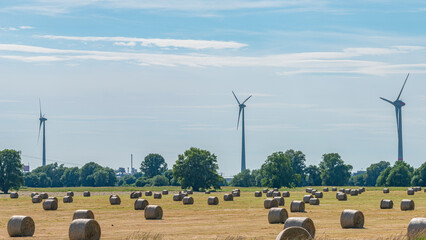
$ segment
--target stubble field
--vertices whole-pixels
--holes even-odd
[[[172,201],[173,194],[178,192],[178,188],[164,187],[169,190],[169,195],[164,195],[162,199],[155,199],[151,196],[142,195],[142,199],[147,199],[151,205],[160,205],[163,209],[164,214],[162,220],[145,220],[143,210],[134,210],[135,199],[130,199],[130,190],[137,191],[144,191],[149,190],[161,192],[161,188],[91,188],[92,196],[87,198],[82,196],[83,188],[37,189],[29,189],[21,191],[18,199],[10,199],[8,195],[0,195],[0,239],[8,239],[7,222],[12,215],[27,215],[34,219],[36,227],[33,239],[68,239],[68,230],[74,211],[78,209],[89,209],[93,211],[102,231],[102,239],[264,239],[274,239],[283,228],[283,224],[269,224],[267,218],[268,210],[263,207],[264,195],[258,198],[254,197],[255,188],[241,188],[241,195],[230,202],[223,201],[223,194],[230,193],[233,188],[227,187],[220,192],[213,192],[209,195],[202,193],[195,193],[191,195],[194,199],[194,205],[185,205],[181,202]],[[304,188],[290,189],[291,195],[285,199],[285,207],[290,217],[308,217],[312,219],[316,228],[316,239],[404,239],[409,221],[415,217],[426,217],[426,192],[416,192],[414,196],[408,196],[405,188],[390,188],[391,192],[385,195],[379,188],[367,188],[365,192],[357,196],[348,196],[348,201],[338,201],[330,188],[330,192],[325,192],[318,206],[307,205],[304,213],[291,213],[289,207],[292,200],[301,200],[305,194]],[[354,209],[363,211],[365,218],[365,224],[363,229],[342,229],[340,225],[340,214],[345,209]],[[30,195],[32,191],[42,192],[47,191],[50,196],[57,196],[59,200],[58,211],[45,211],[42,207],[42,203],[32,204]],[[415,211],[400,211],[400,203],[402,199],[412,199],[415,203]],[[394,203],[394,209],[380,210],[380,199],[391,199]],[[62,197],[66,195],[66,190],[74,190],[74,203],[62,203]],[[120,194],[121,200],[121,205],[109,205],[109,194]],[[208,196],[218,196],[220,205],[212,206],[206,204]],[[312,187],[321,191],[323,187]]]

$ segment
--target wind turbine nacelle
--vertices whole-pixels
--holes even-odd
[[[399,100],[398,100],[394,102],[394,105],[400,107],[405,106],[405,103],[403,101]]]
[[[239,108],[242,108],[247,107],[245,106],[247,105],[243,104],[238,105],[241,107]]]

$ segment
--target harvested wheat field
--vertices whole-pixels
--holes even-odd
[[[254,191],[262,189],[250,188],[241,188],[241,197],[234,197],[234,201],[223,201],[224,193],[231,193],[232,188],[223,188],[221,192],[212,192],[208,194],[194,192],[192,196],[195,202],[191,205],[185,205],[180,201],[173,201],[173,195],[180,189],[169,187],[161,188],[133,188],[132,191],[143,191],[150,190],[157,193],[166,188],[171,192],[160,199],[143,195],[142,199],[147,199],[150,205],[160,205],[163,210],[163,216],[161,220],[145,220],[143,210],[134,210],[135,199],[130,199],[130,190],[123,188],[90,188],[91,197],[83,197],[83,190],[79,188],[66,188],[45,190],[49,195],[58,197],[59,203],[58,209],[53,211],[44,211],[41,203],[31,203],[31,191],[40,191],[40,189],[28,189],[29,191],[19,191],[19,199],[12,199],[6,194],[0,196],[0,239],[8,239],[7,224],[12,215],[23,215],[32,217],[35,223],[35,231],[33,239],[68,239],[68,231],[75,210],[82,209],[88,209],[92,210],[101,228],[102,239],[255,239],[274,239],[283,228],[283,224],[268,224],[268,217],[269,209],[264,208],[265,193],[262,197],[254,197]],[[291,192],[290,197],[286,197],[284,206],[288,211],[289,217],[308,217],[313,220],[316,230],[315,239],[403,239],[406,233],[408,224],[413,217],[426,217],[426,193],[422,191],[409,196],[405,188],[391,188],[390,194],[384,194],[383,189],[375,188],[367,188],[365,192],[356,196],[347,196],[347,201],[338,201],[335,196],[336,192],[324,192],[320,205],[305,205],[305,212],[290,212],[289,207],[292,200],[302,200],[306,192],[301,188],[296,189],[280,189],[281,191],[287,190]],[[342,229],[340,222],[340,215],[344,209],[361,210],[365,217],[364,229]],[[402,199],[410,199],[415,201],[415,211],[400,211],[400,204]],[[381,199],[391,199],[394,204],[393,209],[380,209]],[[74,191],[73,203],[63,203],[62,198],[68,190]],[[121,199],[121,205],[110,205],[109,198],[111,194],[118,194]],[[219,200],[219,205],[208,205],[207,198],[216,195]],[[311,187],[320,190],[322,187]]]

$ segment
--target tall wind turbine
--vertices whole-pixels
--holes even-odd
[[[401,95],[409,76],[409,74],[407,74],[407,76],[402,87],[397,99],[393,102],[387,99],[381,97],[379,98],[391,104],[395,107],[396,115],[397,126],[398,140],[398,159],[399,161],[403,161],[403,154],[402,135],[402,107],[406,105],[405,104],[404,102],[400,100]]]
[[[45,166],[46,164],[46,156],[45,133],[45,121],[48,119],[44,117],[46,116],[44,115],[42,115],[41,104],[41,102],[39,98],[40,112],[40,119],[39,117],[40,122],[38,138],[39,140],[41,128],[43,125],[43,153],[42,162],[42,166]]]
[[[242,146],[241,165],[241,172],[242,172],[246,169],[245,152],[245,130],[244,113],[244,109],[246,106],[245,104],[247,101],[251,96],[251,95],[245,100],[241,104],[240,102],[233,91],[232,92],[236,100],[239,105],[239,112],[237,124],[237,131],[238,129],[239,123],[241,114],[242,112]]]

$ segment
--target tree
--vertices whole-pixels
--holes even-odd
[[[149,183],[149,179],[148,181],[145,177],[141,177],[137,179],[135,183],[135,186],[139,187],[143,187]]]
[[[376,181],[376,186],[385,186],[386,184],[386,180],[389,175],[391,170],[392,170],[392,167],[388,166],[390,167],[388,167],[380,173],[380,174]]]
[[[217,158],[215,155],[210,153],[209,151],[191,147],[191,148],[178,156],[178,159],[173,167],[173,175],[178,181],[183,189],[190,187],[192,187],[194,191],[199,191],[200,188],[205,189],[212,187],[219,190],[222,178],[217,172],[218,169]]]
[[[6,149],[0,152],[0,185],[1,189],[4,193],[8,193],[9,189],[14,189],[18,190],[23,183],[23,177],[22,172],[23,166],[21,162],[20,152],[13,150]]]
[[[51,180],[51,187],[62,187],[63,185],[61,181],[61,178],[66,169],[67,169],[63,164],[59,165],[55,162],[56,163],[45,165],[46,166],[41,166],[33,170],[32,172],[37,173],[45,173]]]
[[[292,187],[292,182],[293,172],[290,158],[282,152],[276,152],[269,156],[268,156],[266,161],[262,165],[260,170],[263,177],[261,181],[263,186],[274,187],[278,188],[284,186],[288,187]]]
[[[321,174],[322,185],[331,186],[342,186],[347,185],[349,179],[351,175],[352,165],[345,165],[339,154],[335,153],[330,153],[328,154],[324,154],[322,162],[320,162],[319,166]]]
[[[99,164],[92,162],[90,162],[86,164],[81,168],[80,181],[83,187],[84,186],[93,186],[95,185],[95,181],[92,175],[96,171],[103,168]]]
[[[381,173],[383,171],[388,167],[390,166],[390,163],[385,161],[380,161],[379,163],[371,164],[369,168],[368,166],[365,176],[365,186],[375,186],[377,181],[377,179]]]
[[[39,187],[45,188],[47,187],[51,187],[52,183],[51,178],[47,176],[47,174],[43,172],[41,173],[39,173],[39,177],[40,181],[39,183]]]
[[[80,171],[77,166],[72,168],[67,168],[60,179],[63,185],[67,187],[71,187],[80,186]]]
[[[168,186],[169,184],[169,180],[163,175],[157,175],[150,179],[151,185],[152,186]]]
[[[90,162],[86,164],[81,168],[80,181],[83,186],[114,186],[117,181],[114,170],[108,167],[104,168],[98,164],[93,162]]]
[[[306,168],[305,173],[307,175],[306,178],[306,182],[308,186],[320,186],[322,182],[321,178],[321,174],[320,170],[317,166],[313,165],[311,165]]]
[[[284,153],[284,154],[290,158],[292,168],[294,177],[293,178],[293,182],[295,186],[301,186],[302,184],[302,179],[305,179],[305,167],[306,169],[305,160],[306,162],[305,156],[302,151],[295,151],[292,149],[288,150]]]
[[[150,153],[152,154],[148,154],[145,158],[144,161],[142,161],[140,169],[144,176],[148,178],[151,178],[157,175],[163,175],[164,173],[167,169],[167,164],[164,159],[160,154],[156,154]]]
[[[249,169],[245,169],[243,172],[239,173],[233,177],[230,183],[231,186],[246,187],[255,186],[256,182],[255,181],[255,176],[251,175],[251,173]]]
[[[426,185],[426,162],[419,167],[419,168],[414,171],[413,177],[411,181],[411,185],[414,186],[420,186],[425,187]]]
[[[349,181],[349,185],[354,186],[365,186],[365,183],[366,173],[360,173],[362,174],[355,175],[350,177]]]
[[[386,186],[409,186],[411,181],[411,178],[412,174],[409,169],[404,162],[400,161],[398,161],[394,166],[390,172],[389,175],[386,180]]]
[[[35,173],[31,172],[24,174],[24,185],[28,187],[39,187],[40,182],[39,175]]]
[[[124,182],[128,185],[131,185],[135,183],[136,182],[136,178],[134,176],[130,175],[127,175],[123,177]]]

